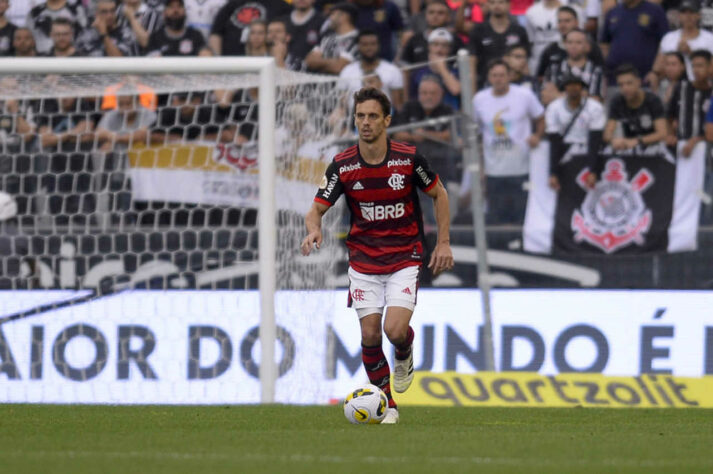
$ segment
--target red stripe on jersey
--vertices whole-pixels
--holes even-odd
[[[391,150],[403,153],[410,154],[416,154],[416,147],[402,142],[391,141]]]
[[[344,160],[352,157],[356,155],[358,151],[358,149],[357,145],[353,145],[335,156],[334,159],[335,162],[343,161]]]
[[[428,192],[435,187],[439,180],[439,176],[437,174],[436,177],[432,183],[423,191]]]
[[[323,199],[319,197],[315,197],[314,200],[314,201],[329,207],[333,206],[332,205],[330,202]]]
[[[377,238],[381,238],[390,236],[394,236],[403,237],[401,236],[416,237],[418,234],[419,230],[417,222],[415,220],[407,226],[396,228],[385,228],[365,229],[361,226],[355,223],[352,227],[350,235],[366,235]]]

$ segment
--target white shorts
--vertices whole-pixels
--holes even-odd
[[[415,307],[417,297],[419,266],[410,266],[390,274],[366,274],[358,272],[349,266],[348,273],[350,282],[349,289],[349,306],[355,308],[360,319],[370,314],[382,313],[385,306],[394,306],[403,307],[413,311]]]

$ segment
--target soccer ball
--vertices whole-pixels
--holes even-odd
[[[387,397],[381,389],[374,385],[368,384],[354,390],[346,396],[343,407],[345,416],[352,424],[378,424],[384,419],[388,405]]]

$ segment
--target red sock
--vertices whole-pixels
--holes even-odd
[[[377,346],[366,346],[362,345],[362,361],[371,384],[378,386],[384,392],[388,399],[389,407],[395,408],[396,404],[391,395],[390,376],[390,369],[386,358],[383,352],[381,345]]]
[[[414,332],[411,326],[409,325],[406,339],[399,345],[395,347],[395,358],[399,360],[405,360],[411,355],[412,349],[412,345],[414,338]]]

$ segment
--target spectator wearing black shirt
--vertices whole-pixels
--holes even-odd
[[[338,75],[344,67],[355,60],[357,55],[357,41],[358,31],[355,27],[357,16],[356,7],[350,3],[343,2],[334,6],[329,16],[329,29],[322,37],[319,44],[308,55],[304,61],[310,71]]]
[[[476,77],[478,88],[482,88],[487,79],[487,65],[492,60],[501,58],[506,52],[508,47],[518,44],[524,45],[529,50],[529,40],[525,29],[512,19],[510,15],[510,0],[487,0],[488,10],[490,14],[487,20],[473,28],[469,36],[469,49],[474,58]]]
[[[186,25],[186,12],[183,0],[168,0],[163,11],[163,27],[151,34],[147,48],[148,56],[210,56],[211,52],[207,47],[203,35],[196,29]]]
[[[161,26],[161,13],[141,0],[124,0],[117,10],[117,15],[120,26],[129,26],[132,31],[141,50],[146,50],[151,34],[159,30]]]
[[[417,32],[408,39],[401,53],[401,61],[408,64],[414,64],[428,61],[428,37],[433,30],[437,28],[451,28],[451,12],[445,0],[431,0],[426,7],[425,12],[426,29],[421,33]],[[454,56],[460,48],[464,46],[462,41],[454,34],[453,41],[449,55]]]
[[[209,45],[214,54],[227,56],[242,55],[246,53],[245,45],[248,38],[248,27],[255,20],[269,21],[273,19],[290,13],[290,7],[284,0],[262,0],[258,2],[250,0],[231,0],[220,9],[215,18],[209,39]]]
[[[53,20],[51,33],[50,36],[53,42],[53,46],[50,50],[47,56],[52,57],[73,57],[78,56],[74,43],[75,32],[74,31],[72,22],[71,22],[65,18],[58,18]]]
[[[359,30],[371,30],[376,31],[379,36],[380,50],[380,57],[388,61],[393,61],[396,53],[394,46],[400,38],[401,32],[405,26],[398,6],[389,0],[352,0],[358,10],[357,19],[355,25]]]
[[[87,27],[87,16],[81,2],[65,0],[48,0],[31,9],[27,18],[26,25],[32,32],[35,39],[37,52],[41,54],[47,54],[52,47],[52,41],[50,37],[51,29],[53,20],[59,18],[65,18],[72,22],[76,33]]]
[[[95,57],[108,56],[112,57],[133,56],[138,55],[138,47],[132,30],[127,25],[121,26],[118,22],[116,12],[117,5],[115,0],[97,0],[94,20],[90,28],[85,29],[79,36],[77,40],[77,49],[82,56],[90,56]]]
[[[5,13],[9,7],[9,0],[0,0],[0,56],[11,56],[15,53],[12,46],[13,40],[13,36],[17,26],[12,23],[6,18]]]
[[[584,31],[575,28],[565,36],[565,46],[568,56],[559,63],[551,63],[544,76],[541,100],[545,106],[561,95],[562,88],[561,83],[564,77],[571,76],[578,76],[585,82],[587,95],[602,102],[604,95],[603,68],[587,58],[588,36]]]
[[[539,88],[538,81],[532,76],[528,74],[528,49],[523,45],[518,44],[508,48],[507,52],[503,58],[510,67],[510,83],[518,85],[527,88],[537,95]]]
[[[690,56],[693,75],[693,81],[684,80],[678,83],[667,107],[667,117],[670,125],[667,140],[668,145],[674,145],[678,142],[684,142],[679,155],[685,158],[689,158],[697,144],[705,140],[704,128],[712,90],[709,75],[711,63],[711,53],[706,50],[696,50]]]
[[[288,24],[285,18],[272,20],[267,26],[267,46],[269,54],[274,58],[278,67],[294,71],[299,71],[303,70],[304,66],[302,61],[291,54],[289,46],[291,40],[291,36],[288,32]]]
[[[287,23],[288,31],[290,36],[289,49],[289,53],[299,61],[303,62],[311,50],[319,44],[321,30],[325,20],[324,15],[314,7],[315,0],[293,0],[293,12],[284,18]]]
[[[608,119],[603,136],[604,142],[611,145],[613,149],[618,151],[629,150],[645,151],[648,147],[662,143],[667,134],[667,126],[662,101],[654,94],[642,89],[640,75],[637,68],[629,64],[624,64],[615,71],[616,82],[618,89],[618,94],[613,97],[610,104]],[[623,137],[613,137],[619,124],[623,131]]]
[[[560,34],[560,40],[552,43],[546,47],[541,56],[535,74],[538,80],[542,81],[548,68],[553,64],[561,63],[565,59],[567,55],[565,48],[564,41],[567,34],[578,27],[578,15],[575,9],[568,6],[563,6],[558,9],[557,18],[557,27]],[[590,61],[599,66],[603,66],[604,60],[599,46],[588,38],[588,45],[587,56]]]
[[[13,41],[14,57],[33,57],[37,56],[34,38],[31,30],[24,27],[20,27],[15,30],[13,37]]]

